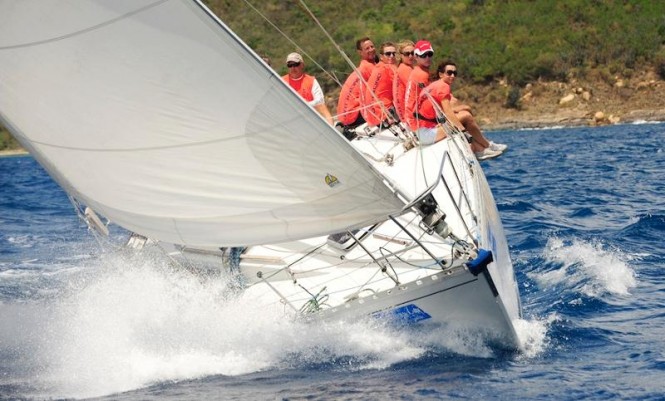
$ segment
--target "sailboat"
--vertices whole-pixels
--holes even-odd
[[[450,128],[446,139],[430,146],[419,146],[413,134],[398,124],[383,130],[360,127],[351,141],[326,122],[280,79],[278,75],[200,1],[184,0],[80,1],[0,1],[0,120],[69,195],[90,226],[105,234],[111,222],[131,232],[127,246],[139,251],[156,244],[176,260],[198,260],[236,274],[241,292],[262,304],[282,307],[285,317],[312,320],[378,319],[441,333],[457,328],[482,333],[491,342],[514,348],[522,347],[515,328],[521,316],[519,293],[501,221],[484,173],[462,133]]]

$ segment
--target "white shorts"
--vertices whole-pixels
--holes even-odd
[[[430,145],[435,143],[437,135],[438,127],[437,126],[430,128],[420,128],[416,131],[421,145]]]

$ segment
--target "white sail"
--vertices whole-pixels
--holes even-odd
[[[68,193],[124,228],[156,239],[193,246],[249,245],[309,237],[368,224],[400,209],[403,205],[355,149],[296,95],[226,27],[198,2],[187,0],[93,0],[89,1],[45,0],[0,0],[0,119]]]

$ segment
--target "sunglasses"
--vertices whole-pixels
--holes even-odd
[[[418,57],[423,58],[433,57],[433,53],[434,54],[432,51],[428,51],[420,55],[418,55]]]
[[[384,52],[383,55],[387,57],[394,57],[396,56],[396,52]]]
[[[288,64],[287,62],[287,67],[290,68],[298,67],[302,64],[299,62],[297,63],[293,62],[289,62]]]
[[[411,56],[415,55],[414,54],[414,52],[412,51],[408,52],[402,52],[401,54],[408,57]]]
[[[457,70],[446,70],[445,73],[446,75],[451,76],[457,76],[458,73]]]

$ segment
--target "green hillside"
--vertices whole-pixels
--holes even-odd
[[[441,1],[371,0],[343,2],[336,1],[308,0],[307,5],[342,49],[356,64],[355,39],[369,35],[377,46],[384,41],[429,39],[434,45],[437,61],[450,56],[464,71],[461,82],[485,85],[501,80],[514,89],[510,93],[516,93],[528,83],[539,79],[564,81],[591,76],[607,80],[617,75],[629,78],[634,71],[651,67],[665,80],[665,1],[649,0],[530,0],[453,0]],[[308,71],[317,75],[326,93],[332,96],[351,70],[337,49],[297,1],[267,0],[248,2],[241,0],[205,0],[206,4],[247,43],[259,54],[269,56],[278,73],[285,73],[284,58],[291,51],[298,50],[306,54]],[[17,145],[0,125],[0,149]],[[316,67],[314,61],[323,67]]]
[[[572,74],[583,75],[594,69],[602,73],[627,75],[638,65],[650,64],[656,66],[661,76],[665,77],[665,1],[558,0],[506,1],[477,0],[422,1],[388,0],[368,0],[349,2],[309,1],[308,6],[347,54],[357,61],[354,49],[355,39],[369,35],[376,45],[388,41],[428,39],[433,43],[437,58],[450,57],[463,67],[468,79],[475,83],[486,83],[498,78],[504,78],[512,85],[522,86],[539,78],[564,80]],[[269,0],[256,3],[255,7],[324,68],[343,80],[351,69],[329,41],[297,2]],[[277,69],[284,72],[282,58],[295,47],[243,0],[208,0],[206,4],[257,52],[271,56]],[[326,89],[332,89],[330,80]]]
[[[21,146],[18,143],[1,124],[0,127],[0,150],[9,149],[15,149]]]

